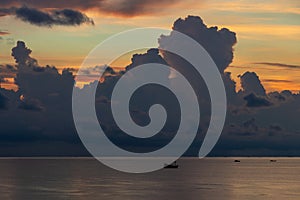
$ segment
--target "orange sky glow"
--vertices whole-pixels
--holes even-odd
[[[155,13],[147,13],[129,17],[98,12],[97,10],[85,10],[85,13],[95,21],[95,26],[65,27],[56,26],[51,28],[43,27],[36,27],[17,20],[11,16],[2,17],[0,20],[0,64],[12,64],[14,61],[10,55],[11,48],[14,46],[17,40],[23,40],[33,52],[31,56],[37,59],[40,65],[53,65],[60,69],[67,68],[72,68],[77,69],[91,49],[108,37],[116,33],[133,28],[142,27],[156,27],[171,28],[173,23],[177,18],[189,15],[197,15],[201,17],[208,26],[226,27],[237,34],[238,43],[235,45],[234,60],[226,70],[232,73],[232,77],[237,83],[237,89],[239,89],[239,82],[238,75],[248,71],[253,71],[257,73],[268,92],[275,91],[290,90],[294,92],[299,92],[300,85],[300,3],[296,0],[290,0],[286,1],[280,0],[268,1],[249,0],[237,1],[219,0],[205,1],[187,0],[169,6]],[[118,71],[130,63],[131,53],[121,57],[111,64]],[[16,89],[13,78],[9,78],[5,83],[1,83],[1,87]],[[258,63],[275,63],[284,64],[287,66],[277,65],[256,64]],[[289,68],[288,65],[299,66],[299,67]]]

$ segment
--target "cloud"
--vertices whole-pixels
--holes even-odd
[[[250,120],[243,122],[242,126],[245,128],[246,128],[253,131],[257,131],[258,130],[258,126],[255,124],[255,120],[256,119],[252,118]]]
[[[179,0],[159,0],[161,1],[153,0],[146,0],[142,1],[138,0],[133,0],[129,1],[123,0],[111,0],[113,1],[107,0],[105,0],[100,3],[100,6],[99,11],[120,15],[127,16],[132,16],[150,14],[156,13],[162,11],[164,7],[168,7],[173,6],[177,3],[181,1]]]
[[[14,66],[10,65],[6,64],[8,65],[0,65],[0,89],[1,87],[1,83],[9,83],[8,79],[6,78],[14,78],[16,74],[16,68],[15,70]]]
[[[294,81],[289,80],[279,79],[262,79],[263,82],[280,83],[291,83]]]
[[[104,75],[102,76],[116,75],[117,73],[114,69],[108,66],[104,65],[102,66],[97,66],[83,69],[82,72],[83,74],[88,75],[92,77],[93,76],[98,76],[100,73]]]
[[[212,27],[208,27],[200,17],[196,16],[188,16],[185,18],[180,18],[175,21],[172,28],[174,30],[186,34],[203,46],[213,59],[217,66],[223,79],[226,89],[228,99],[230,99],[230,104],[239,101],[236,92],[236,83],[232,79],[230,73],[224,73],[225,70],[232,61],[233,57],[233,47],[237,41],[235,33],[225,28]],[[170,53],[162,51],[161,53],[168,64],[187,77],[189,81],[194,89],[199,101],[201,104],[201,111],[209,115],[210,111],[210,102],[206,100],[210,98],[205,82],[203,79],[190,63],[180,57]],[[159,39],[159,45],[164,48],[173,44],[176,40],[172,31],[170,35],[162,35]],[[186,89],[179,85],[175,86],[184,92]]]
[[[101,13],[117,15],[130,17],[131,16],[143,15],[148,14],[158,13],[162,11],[164,7],[168,7],[173,6],[183,1],[179,0],[142,0],[144,1],[137,0],[129,0],[131,1],[123,0],[84,0],[86,1],[78,0],[74,0],[64,1],[54,0],[50,1],[48,0],[44,1],[36,0],[24,0],[21,2],[17,0],[10,0],[12,1],[5,0],[0,1],[0,7],[7,8],[14,7],[18,7],[23,5],[27,5],[27,6],[44,10],[49,8],[60,9],[68,8],[82,11],[91,10]],[[2,15],[5,15],[5,12],[2,12]],[[1,10],[0,15],[1,17]]]
[[[17,71],[17,68],[16,70],[15,66],[7,64],[5,65],[1,65],[0,63],[0,75],[1,73],[0,77],[11,78],[15,77],[15,75]]]
[[[0,41],[1,43],[4,39],[5,38],[1,36],[5,36],[11,34],[7,31],[0,30]],[[0,15],[0,17],[1,17],[1,16]]]
[[[20,64],[20,66],[24,66],[27,62],[30,62],[34,60],[28,55],[30,55],[32,51],[28,48],[26,47],[24,42],[22,41],[18,41],[17,44],[17,46],[12,49],[12,54],[11,54],[14,58],[15,59],[17,64]]]
[[[256,95],[252,93],[244,97],[244,100],[248,101],[247,102],[246,106],[249,107],[267,107],[272,105],[272,103],[266,99],[262,97],[256,96]]]
[[[298,65],[293,65],[280,63],[264,62],[255,62],[257,63],[252,63],[254,64],[265,65],[274,66],[287,68],[294,69],[300,69],[300,66]]]
[[[54,9],[48,12],[46,11],[39,10],[35,8],[31,8],[24,6],[23,7],[17,8],[13,7],[9,9],[1,9],[0,12],[5,13],[8,15],[14,15],[16,18],[34,25],[50,27],[54,25],[75,26],[81,25],[84,24],[90,24],[94,25],[94,24],[93,20],[88,17],[84,14],[78,11],[70,9],[66,9],[60,10]]]
[[[8,98],[5,96],[0,92],[0,110],[8,108],[7,107]]]
[[[0,29],[0,35],[3,35],[1,36],[5,35],[9,35],[10,33],[6,31],[1,31]]]
[[[37,60],[30,57],[31,51],[24,42],[18,41],[16,47],[13,48],[12,54],[16,61],[16,67],[12,66],[2,66],[6,70],[16,71],[15,83],[18,85],[18,91],[14,91],[2,89],[0,91],[0,102],[2,110],[0,116],[1,123],[0,130],[0,142],[1,156],[6,155],[25,155],[29,156],[36,155],[89,155],[81,144],[76,132],[72,118],[71,99],[74,80],[72,73],[65,69],[60,74],[55,67],[46,66],[46,67],[39,66]],[[13,149],[6,149],[7,145],[18,145],[18,148]],[[53,144],[57,148],[52,148]]]
[[[0,65],[1,74],[12,74],[15,78],[15,83],[18,87],[17,91],[0,89],[0,156],[67,155],[88,155],[77,135],[74,125],[72,113],[72,93],[74,82],[73,70],[65,69],[60,73],[56,67],[50,66],[40,66],[37,60],[32,57],[32,50],[19,40],[12,50],[12,55],[16,62],[16,66]],[[247,72],[240,77],[242,83],[242,91],[236,92],[236,84],[231,78],[231,74],[224,71],[233,58],[233,46],[236,41],[236,36],[232,31],[213,27],[207,27],[199,17],[191,16],[174,22],[174,28],[190,35],[206,45],[210,54],[217,63],[225,85],[228,99],[228,110],[226,122],[222,135],[212,155],[300,155],[299,143],[300,139],[299,121],[300,111],[300,94],[293,94],[289,91],[266,93],[258,76],[252,72]],[[189,69],[189,64],[172,55],[150,48],[146,53],[133,55],[131,63],[120,71],[115,71],[111,68],[106,68],[106,74],[101,82],[96,81],[77,89],[83,92],[89,91],[96,83],[98,87],[95,97],[96,101],[95,107],[98,114],[98,120],[110,139],[123,148],[137,152],[147,152],[161,147],[169,142],[175,135],[180,123],[180,107],[173,93],[165,88],[152,84],[147,85],[138,89],[131,98],[129,107],[132,119],[139,125],[147,125],[150,119],[148,112],[150,107],[154,104],[163,104],[168,114],[167,123],[161,132],[151,138],[149,143],[142,139],[133,138],[123,133],[112,119],[111,104],[116,103],[111,101],[111,93],[118,80],[126,73],[130,73],[130,69],[143,64],[151,62],[165,64],[175,68],[188,77],[200,101],[201,118],[197,137],[186,154],[195,156],[200,147],[210,119],[210,98],[204,82]],[[104,66],[92,66],[87,73],[92,74],[102,72]],[[173,34],[160,38],[160,45],[167,45]],[[170,73],[156,75],[169,79],[170,84],[175,84],[176,77],[169,78]],[[131,81],[144,78],[145,74],[140,77],[132,77],[126,81]],[[184,93],[186,89],[179,85],[174,85]],[[232,113],[236,108],[246,112]],[[44,1],[39,1],[42,5]]]
[[[286,97],[288,96],[281,94],[283,93],[276,92],[272,92],[268,94],[268,98],[271,100],[273,101],[271,102],[277,103],[279,102],[280,103],[285,101],[289,99],[289,97]]]
[[[184,19],[180,18],[175,21],[173,25],[173,30],[181,32],[191,37],[202,45],[208,52],[218,67],[221,73],[225,72],[224,71],[233,60],[233,46],[237,43],[236,33],[233,32],[226,28],[221,28],[220,30],[217,26],[211,27],[207,27],[207,26],[200,17],[196,16],[189,16]],[[168,37],[161,37],[160,42],[161,45],[168,42],[167,40],[172,37],[172,35]]]
[[[244,74],[239,76],[241,83],[242,91],[244,94],[248,94],[253,93],[260,96],[265,96],[266,94],[266,92],[259,78],[255,72],[245,72]]]
[[[29,99],[23,98],[20,103],[18,107],[18,108],[30,111],[40,111],[44,110],[43,106],[42,106],[40,101],[36,99]]]
[[[282,131],[284,129],[278,125],[271,125],[269,126],[270,130],[278,131]]]
[[[0,76],[0,83],[5,83],[6,82],[5,78]]]
[[[292,156],[296,156],[300,154],[299,142],[295,141],[299,139],[299,132],[293,132],[286,130],[282,127],[277,124],[272,123],[268,125],[258,125],[258,120],[254,118],[251,118],[239,123],[234,123],[229,126],[225,128],[218,143],[211,154],[211,155],[218,156],[223,155],[230,156],[285,156],[289,155]]]

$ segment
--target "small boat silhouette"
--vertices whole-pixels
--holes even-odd
[[[277,160],[270,160],[270,162],[277,162]]]
[[[234,160],[234,162],[242,162],[239,160]]]
[[[165,164],[164,168],[178,168],[179,166],[176,161],[170,164]]]

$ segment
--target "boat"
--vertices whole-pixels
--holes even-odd
[[[165,164],[164,168],[178,168],[179,166],[176,161],[170,164]]]
[[[277,160],[270,160],[270,162],[277,162]]]
[[[234,160],[234,162],[242,162],[239,160]]]

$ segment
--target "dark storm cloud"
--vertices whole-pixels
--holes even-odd
[[[4,77],[9,78],[15,77],[13,76],[16,74],[17,70],[15,66],[7,64],[5,65],[1,65],[0,63],[0,75],[1,73],[0,77],[6,76]]]
[[[94,10],[100,13],[104,13],[116,15],[129,16],[133,16],[140,15],[157,13],[162,11],[164,7],[168,7],[176,5],[176,3],[181,2],[181,0],[142,0],[144,1],[138,0],[84,0],[86,1],[78,0],[67,0],[69,1],[53,0],[49,1],[49,0],[44,1],[36,0],[25,0],[21,1],[15,0],[2,0],[0,3],[0,7],[6,8],[15,7],[19,7],[23,5],[26,5],[30,7],[42,9],[52,8],[57,9],[64,9],[66,8],[80,10]],[[2,15],[5,15],[5,12],[2,12]],[[1,10],[0,15],[1,17]]]
[[[15,82],[18,87],[18,91],[0,89],[0,156],[67,155],[88,155],[76,133],[72,115],[72,92],[74,83],[73,70],[65,69],[60,73],[57,68],[50,66],[40,66],[35,58],[31,57],[32,50],[19,40],[12,50],[12,55],[16,62],[16,66],[1,65],[1,74],[10,72],[15,74]],[[227,29],[220,29],[213,27],[207,27],[199,17],[190,16],[183,20],[176,21],[174,27],[206,45],[210,54],[217,64],[225,84],[228,102],[228,112],[225,127],[218,143],[212,155],[294,155],[299,151],[300,132],[298,119],[300,115],[300,94],[294,94],[289,91],[266,93],[259,78],[255,73],[247,72],[240,77],[242,84],[242,90],[236,93],[236,83],[231,79],[231,74],[224,71],[233,58],[233,46],[236,40],[235,34]],[[200,146],[208,125],[210,116],[210,102],[209,95],[205,91],[205,83],[201,82],[193,71],[189,71],[189,64],[165,52],[160,52],[156,49],[149,49],[146,53],[133,55],[131,63],[120,71],[116,71],[108,67],[101,82],[96,81],[77,89],[86,92],[97,84],[98,88],[95,96],[96,102],[95,107],[97,111],[99,122],[111,140],[126,149],[136,152],[147,152],[168,143],[175,135],[180,123],[180,108],[172,92],[156,85],[149,85],[139,88],[130,100],[130,113],[133,120],[141,126],[148,124],[150,119],[148,112],[151,106],[158,103],[164,106],[168,114],[167,122],[162,131],[151,139],[150,143],[127,136],[121,131],[114,121],[111,112],[111,94],[115,85],[124,73],[130,73],[130,69],[145,63],[159,63],[168,65],[177,69],[188,77],[194,88],[200,103],[201,119],[197,137],[186,155],[197,155]],[[103,66],[91,66],[87,74],[97,74],[103,71]],[[169,36],[160,37],[160,42],[167,46]],[[126,81],[133,81],[137,79],[143,79],[146,74],[139,77],[132,77]],[[165,78],[170,77],[170,73],[156,75]],[[179,85],[175,85],[182,93],[186,89]],[[234,109],[239,109],[244,111],[231,114]],[[170,84],[174,84],[175,76],[170,79]],[[44,1],[39,1],[42,5]]]
[[[16,18],[34,25],[41,26],[46,26],[50,27],[54,25],[65,25],[74,26],[84,24],[94,24],[93,20],[89,18],[84,14],[78,11],[70,9],[56,10],[52,10],[48,12],[24,6],[19,8],[2,9],[2,13],[7,13],[7,14],[16,16]]]
[[[92,77],[93,76],[98,76],[100,73],[104,75],[103,76],[115,75],[118,73],[114,71],[114,69],[108,66],[104,65],[105,66],[98,66],[87,68],[82,70],[82,73],[88,75]]]
[[[239,76],[241,82],[241,86],[243,90],[242,92],[245,94],[248,94],[253,93],[260,96],[265,96],[266,94],[266,92],[259,78],[255,72],[245,72],[243,75]]]
[[[196,16],[189,16],[184,19],[180,18],[174,22],[173,26],[173,30],[181,32],[191,37],[202,45],[211,56],[222,74],[224,71],[233,60],[233,46],[237,43],[236,33],[231,31],[226,28],[221,28],[220,30],[217,26],[211,27],[207,27],[207,26],[200,17]],[[172,37],[172,35],[169,37],[162,37],[160,40],[160,44],[167,42],[168,38]]]
[[[2,66],[6,70],[16,71],[15,82],[18,87],[18,91],[7,90],[3,89],[0,90],[0,103],[1,108],[0,117],[1,121],[0,132],[0,147],[1,149],[0,156],[47,155],[88,155],[83,146],[79,145],[80,141],[76,133],[72,120],[71,97],[74,80],[72,73],[65,69],[60,74],[55,67],[46,66],[46,67],[39,66],[37,60],[30,57],[31,51],[24,42],[18,41],[17,45],[13,49],[12,55],[16,61],[16,67],[12,66]],[[5,147],[18,145],[18,148],[10,149]],[[57,147],[52,149],[53,145]]]
[[[269,126],[270,130],[281,131],[283,130],[282,127],[281,127],[278,125],[271,125]]]
[[[24,42],[18,41],[16,46],[12,50],[12,55],[15,59],[17,64],[17,74],[15,80],[19,90],[16,92],[3,91],[12,95],[11,101],[13,102],[10,110],[5,113],[0,113],[1,121],[6,123],[1,124],[1,142],[20,142],[31,146],[30,142],[41,141],[40,143],[49,142],[53,145],[57,142],[67,142],[72,145],[79,144],[72,118],[71,97],[74,81],[73,75],[66,69],[60,74],[56,68],[47,66],[45,67],[39,66],[37,60],[30,56],[32,51],[28,48]],[[120,131],[114,124],[109,112],[107,111],[110,107],[110,92],[112,91],[114,84],[121,76],[124,72],[116,72],[112,69],[108,67],[104,82],[99,84],[99,89],[96,94],[97,110],[101,110],[105,117],[101,122],[102,126],[108,131],[112,138],[119,140],[121,144],[128,148],[141,146],[133,140],[125,136],[119,137]],[[142,89],[142,95],[137,96],[138,102],[131,108],[135,111],[133,117],[137,123],[142,123],[149,118],[146,111],[152,103],[154,97],[159,99],[164,90],[158,94],[155,87],[148,89]],[[157,50],[152,49],[145,54],[136,54],[131,65],[126,68],[131,68],[143,63],[155,60],[165,62],[159,54]],[[66,155],[66,145],[63,143],[56,146],[61,150],[61,154]],[[20,134],[21,129],[25,134],[29,131],[28,137],[21,137]],[[94,73],[104,68],[96,67],[90,73]],[[153,144],[158,142],[163,135],[155,139]],[[28,155],[28,149],[20,154]],[[15,119],[14,126],[9,120]],[[147,143],[141,142],[143,149]],[[83,146],[80,153],[84,152]],[[148,143],[147,149],[151,148]],[[88,89],[87,85],[83,90]],[[164,76],[167,78],[168,74]]]
[[[8,98],[2,94],[0,92],[0,110],[3,109],[7,108],[7,106]]]
[[[224,73],[224,71],[232,61],[233,57],[233,47],[237,41],[235,33],[225,28],[212,27],[208,27],[200,17],[196,16],[189,16],[185,18],[180,18],[175,21],[172,28],[175,31],[181,32],[189,36],[202,45],[212,58],[216,64],[222,76],[226,89],[227,94],[230,104],[239,102],[242,104],[243,99],[238,99],[236,92],[236,83],[232,79],[230,73]],[[208,101],[209,97],[208,91],[205,83],[202,78],[192,65],[182,58],[168,52],[161,52],[161,53],[168,64],[187,77],[189,81],[194,89],[203,109],[200,111],[209,115],[210,111],[210,102]],[[159,40],[159,45],[164,48],[176,41],[176,39],[172,31],[171,34],[161,36]],[[178,85],[179,90],[185,90],[182,86]]]
[[[272,103],[266,99],[262,97],[256,96],[256,95],[252,93],[248,95],[243,98],[245,99],[247,103],[246,106],[249,107],[267,107],[272,105]]]
[[[25,46],[25,42],[21,41],[18,41],[17,44],[17,46],[12,49],[12,54],[11,54],[14,58],[17,64],[21,64],[19,65],[22,66],[26,64],[26,62],[34,60],[28,56],[33,52],[28,48]]]
[[[24,99],[23,101],[22,99],[18,107],[20,109],[22,109],[30,111],[42,111],[44,109],[43,106],[42,106],[40,101],[36,99]]]
[[[17,72],[17,68],[16,70],[15,66],[7,64],[6,66],[6,70],[7,69],[13,72]]]
[[[14,66],[10,65],[6,64],[8,65],[0,65],[0,86],[2,82],[3,83],[8,83],[10,82],[6,79],[9,78],[14,78],[16,74],[16,68],[15,70]]]
[[[274,66],[287,68],[296,69],[300,69],[300,66],[298,65],[293,65],[280,63],[264,62],[255,62],[257,63],[252,63],[255,64],[263,65]]]
[[[223,155],[230,156],[285,156],[289,155],[291,156],[295,156],[299,155],[300,151],[299,144],[296,140],[298,140],[300,132],[292,132],[285,130],[280,126],[275,124],[271,124],[263,126],[259,125],[257,120],[252,118],[240,123],[232,124],[225,128],[218,143],[215,148],[211,154],[217,156]]]

